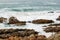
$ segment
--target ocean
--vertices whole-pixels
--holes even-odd
[[[7,0],[5,1],[0,1],[0,9],[2,9],[10,11],[22,12],[26,12],[39,11],[48,11],[53,10],[51,11],[60,10],[60,0]]]
[[[7,22],[8,22],[9,18],[12,16],[16,17],[18,20],[23,21],[30,21],[38,19],[45,19],[54,20],[56,24],[57,23],[60,23],[59,21],[56,21],[56,19],[60,14],[60,0],[8,0],[2,1],[0,0],[0,17],[3,17],[8,19]],[[39,32],[39,34],[41,34],[47,36],[47,37],[51,36],[52,33],[48,33],[44,32],[44,30],[42,26],[49,25],[47,24],[38,24],[26,23],[26,25],[24,26],[8,25],[4,23],[0,23],[0,29],[5,29],[14,28],[18,28],[22,29],[20,28],[27,29],[33,29]],[[55,13],[47,13],[51,11],[52,11]]]
[[[3,9],[8,11],[12,11],[21,12],[26,12],[39,11],[51,11],[52,10],[53,11],[60,10],[60,5],[34,5],[30,6],[17,4],[0,4],[0,10]]]

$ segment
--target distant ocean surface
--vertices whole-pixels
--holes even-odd
[[[3,4],[5,5],[1,4],[0,5],[0,10],[4,9],[2,10],[12,11],[21,12],[25,12],[38,11],[48,11],[53,10],[51,11],[60,10],[60,5],[40,5],[36,6],[38,5],[34,6],[35,5],[31,6],[28,6],[24,5],[26,6],[22,6],[19,4]]]

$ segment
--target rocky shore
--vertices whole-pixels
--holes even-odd
[[[37,32],[32,29],[0,29],[0,40],[47,40],[46,36],[42,35],[38,35],[38,32]]]

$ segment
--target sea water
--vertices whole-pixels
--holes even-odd
[[[23,21],[30,21],[38,19],[45,19],[54,20],[56,24],[57,23],[60,23],[59,21],[56,21],[56,19],[60,14],[60,0],[8,0],[2,1],[0,0],[0,17],[4,17],[8,19],[7,21],[8,23],[9,18],[12,16],[16,17],[18,20]],[[8,25],[5,23],[0,23],[0,29],[6,29],[13,28],[17,28],[22,29],[20,28],[27,29],[34,29],[34,30],[39,32],[39,34],[46,35],[47,37],[51,36],[52,33],[48,33],[44,32],[44,28],[41,26],[47,25],[49,24],[38,24],[26,23],[26,25],[24,26]],[[52,11],[55,13],[47,13],[51,11]]]

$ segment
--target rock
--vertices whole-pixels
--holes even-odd
[[[37,40],[47,40],[46,36],[42,35],[38,35]]]
[[[30,35],[29,38],[29,40],[36,40],[36,39],[35,35]]]
[[[59,17],[55,20],[60,20],[60,15]]]
[[[60,32],[57,32],[59,33],[55,33],[52,37],[52,34],[49,38],[48,36],[48,40],[60,40]]]
[[[26,25],[26,22],[20,22],[15,24],[18,26],[23,25]]]
[[[20,37],[30,36],[31,34],[35,34],[34,35],[39,33],[35,31],[30,29],[0,29],[0,38],[6,38],[12,36],[19,36],[17,37],[21,36]]]
[[[60,27],[48,27],[43,30],[46,32],[59,32],[60,31]]]
[[[44,35],[38,35],[38,32],[34,31],[33,29],[4,29],[4,31],[1,31],[1,30],[3,30],[3,29],[0,29],[0,38],[1,40],[46,40],[46,37]],[[2,34],[1,32],[3,32]],[[7,31],[7,30],[9,30]],[[8,31],[9,31],[9,32]],[[8,33],[7,33],[8,32]]]
[[[9,23],[7,24],[11,24],[22,25],[26,25],[26,22],[24,21],[20,21],[16,18],[14,17],[10,17],[9,19]]]
[[[14,40],[14,38],[15,37],[11,36],[7,39],[10,40]]]
[[[60,23],[56,23],[58,24],[50,24],[47,26],[56,26],[54,27],[59,26],[60,26]]]
[[[2,23],[8,19],[6,18],[0,17],[0,23]]]
[[[43,19],[39,19],[37,20],[33,20],[32,23],[37,24],[45,24],[50,23],[54,23],[54,21],[52,20]]]

